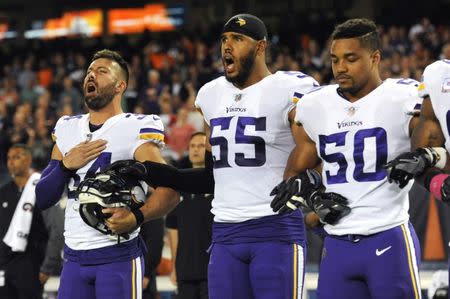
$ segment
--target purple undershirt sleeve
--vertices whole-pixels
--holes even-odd
[[[37,184],[35,189],[36,197],[36,205],[40,210],[44,210],[56,204],[60,199],[64,191],[64,189],[69,181],[73,173],[66,171],[61,168],[59,160],[51,160],[47,166],[42,173],[41,178]]]

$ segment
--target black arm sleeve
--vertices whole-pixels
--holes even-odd
[[[152,187],[153,186],[169,187],[178,191],[192,193],[196,194],[213,193],[214,191],[213,161],[211,152],[207,151],[205,153],[205,168],[200,168],[178,169],[172,166],[164,164],[148,161],[144,162]]]
[[[164,220],[161,218],[157,219],[151,220],[142,225],[140,234],[143,238],[146,244],[148,250],[146,254],[144,254],[145,266],[145,271],[144,276],[151,278],[155,275],[156,269],[161,261],[162,251],[164,243]]]

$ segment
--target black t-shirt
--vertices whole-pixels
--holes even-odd
[[[211,212],[211,201],[213,198],[213,194],[197,194],[181,193],[182,201],[172,212],[167,215],[166,222],[166,227],[178,230],[178,244],[176,262],[177,280],[203,280],[207,279],[207,270],[209,259],[209,255],[207,252],[211,242],[213,216]]]
[[[3,242],[3,240],[8,230],[11,221],[20,198],[21,193],[14,181],[11,181],[0,188],[0,257],[0,266],[3,266],[13,262],[25,255],[32,255],[32,259],[36,262],[36,265],[40,265],[45,257],[46,246],[48,238],[48,235],[44,221],[40,210],[34,207],[33,216],[26,249],[25,252],[13,252],[10,247]]]

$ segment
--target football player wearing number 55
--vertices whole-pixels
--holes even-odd
[[[264,298],[270,299],[302,298],[305,258],[305,236],[302,213],[298,210],[288,214],[275,214],[270,207],[272,187],[282,179],[288,157],[295,144],[292,131],[298,127],[294,125],[295,102],[318,85],[314,78],[299,72],[278,72],[273,74],[269,71],[265,61],[268,38],[266,27],[259,18],[248,14],[240,14],[229,19],[224,26],[220,41],[224,75],[204,85],[199,91],[196,100],[196,106],[203,114],[207,130],[205,169],[181,170],[173,169],[164,176],[160,175],[165,167],[150,162],[138,163],[131,161],[118,162],[110,167],[124,173],[132,173],[155,184],[166,185],[191,193],[210,193],[214,190],[212,209],[214,216],[208,273],[209,298],[237,299]]]
[[[362,298],[388,298],[392,299],[421,298],[421,291],[418,273],[420,253],[417,237],[409,221],[409,209],[408,192],[412,183],[402,190],[398,185],[389,184],[387,171],[383,166],[391,159],[409,149],[411,132],[418,121],[418,112],[422,101],[417,92],[418,81],[408,79],[380,79],[379,66],[381,57],[379,35],[375,23],[366,19],[351,19],[337,26],[332,34],[331,55],[332,70],[337,84],[326,86],[305,96],[297,105],[295,121],[299,126],[300,146],[288,165],[292,176],[316,166],[313,161],[322,160],[322,180],[326,191],[340,194],[347,198],[351,212],[333,225],[327,222],[320,196],[305,199],[312,209],[316,211],[326,232],[323,256],[320,268],[317,294],[319,299]],[[302,196],[289,197],[288,193],[276,196],[273,206],[290,207]],[[286,182],[291,187],[297,183],[292,179]]]
[[[97,172],[104,170],[112,162],[125,159],[146,160],[164,163],[159,147],[164,141],[162,121],[155,115],[136,115],[123,112],[121,108],[121,98],[127,87],[129,74],[127,63],[116,51],[102,50],[95,54],[88,68],[83,86],[85,103],[89,112],[83,115],[61,117],[57,123],[53,134],[56,140],[52,153],[52,158],[36,188],[36,204],[42,210],[55,204],[66,190],[68,195],[65,219],[65,245],[64,254],[65,260],[57,298],[68,299],[105,299],[118,298],[122,299],[141,298],[142,294],[143,267],[142,252],[144,246],[138,235],[140,225],[149,218],[144,216],[141,209],[111,208],[101,211],[101,207],[94,212],[98,218],[107,218],[108,229],[100,229],[95,225],[84,222],[80,212],[84,211],[82,197],[78,198],[76,190],[87,179],[91,180]],[[179,195],[170,188],[157,188],[145,204],[171,209],[179,202]],[[123,239],[120,235],[128,237]]]

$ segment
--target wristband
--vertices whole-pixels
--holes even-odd
[[[139,208],[131,210],[131,212],[135,216],[136,222],[136,227],[140,227],[143,224],[144,220],[144,216],[142,212]]]
[[[429,188],[431,194],[436,198],[440,200],[442,200],[442,186],[446,178],[450,176],[447,174],[437,174],[439,175],[435,175],[431,180]]]
[[[436,162],[434,166],[440,169],[442,169],[445,167],[447,160],[447,152],[444,148],[440,147],[434,147],[432,148],[437,154]]]

